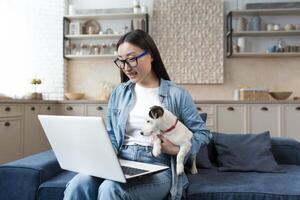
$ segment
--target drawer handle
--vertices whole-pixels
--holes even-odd
[[[66,110],[71,111],[74,109],[70,106],[69,105],[66,109]]]
[[[47,110],[51,110],[51,107],[49,106],[48,105]]]
[[[202,108],[201,107],[197,107],[198,112],[199,111],[202,111]]]
[[[266,107],[262,107],[261,110],[263,111],[267,111],[270,110]]]
[[[31,107],[31,111],[35,111],[35,107]]]
[[[10,125],[10,123],[9,122],[5,122],[4,126],[5,124],[5,127],[9,127]]]
[[[228,107],[227,110],[230,111],[234,111],[234,108],[232,107]]]
[[[5,110],[6,111],[8,112],[12,110],[11,109],[10,107],[6,107]]]
[[[300,107],[298,107],[294,108],[298,111],[300,111]]]
[[[99,106],[95,109],[99,111],[104,109],[102,108],[104,107]]]

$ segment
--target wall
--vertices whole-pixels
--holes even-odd
[[[215,99],[219,100],[226,99],[232,99],[233,95],[233,90],[241,85],[247,85],[253,87],[261,87],[268,88],[271,90],[287,90],[295,92],[292,96],[300,96],[300,80],[298,77],[300,73],[300,58],[287,57],[285,58],[232,58],[224,60],[224,84],[216,85],[182,85],[190,91],[194,99],[206,100]],[[98,82],[104,80],[110,80],[111,77],[114,84],[117,84],[119,80],[119,74],[113,65],[112,61],[108,59],[107,60],[89,61],[73,61],[69,63],[68,72],[68,89],[71,91],[81,91],[86,93],[88,99],[97,99],[99,96],[98,92],[99,90]],[[117,7],[126,7],[131,6],[131,0],[123,0],[121,1],[113,0],[109,2],[104,1],[86,0],[74,0],[71,2],[83,8]],[[237,5],[237,1],[225,0],[225,13],[232,9],[236,9]],[[247,1],[243,0],[238,2],[238,8],[243,8],[243,7]],[[151,9],[152,8],[151,1],[141,1],[142,4],[146,4]],[[255,1],[259,3],[263,1]]]

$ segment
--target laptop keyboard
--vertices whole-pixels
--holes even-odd
[[[132,176],[135,175],[140,174],[145,172],[149,172],[146,170],[145,170],[129,167],[125,166],[121,166],[124,173],[124,174]]]

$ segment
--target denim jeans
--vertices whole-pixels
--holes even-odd
[[[170,169],[164,171],[127,180],[127,183],[121,183],[109,180],[106,180],[88,175],[78,174],[67,184],[67,187],[64,193],[64,200],[116,200],[120,199],[131,200],[157,200],[166,198],[168,196],[171,186],[172,177]],[[162,154],[156,159],[152,154],[152,147],[148,147],[137,145],[132,145],[128,146],[122,146],[121,152],[119,153],[119,157],[124,159],[155,164],[161,164],[170,166],[170,155]]]

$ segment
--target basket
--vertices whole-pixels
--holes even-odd
[[[240,92],[240,100],[251,101],[266,101],[270,100],[269,93],[269,91],[267,90],[250,89],[241,89]]]

